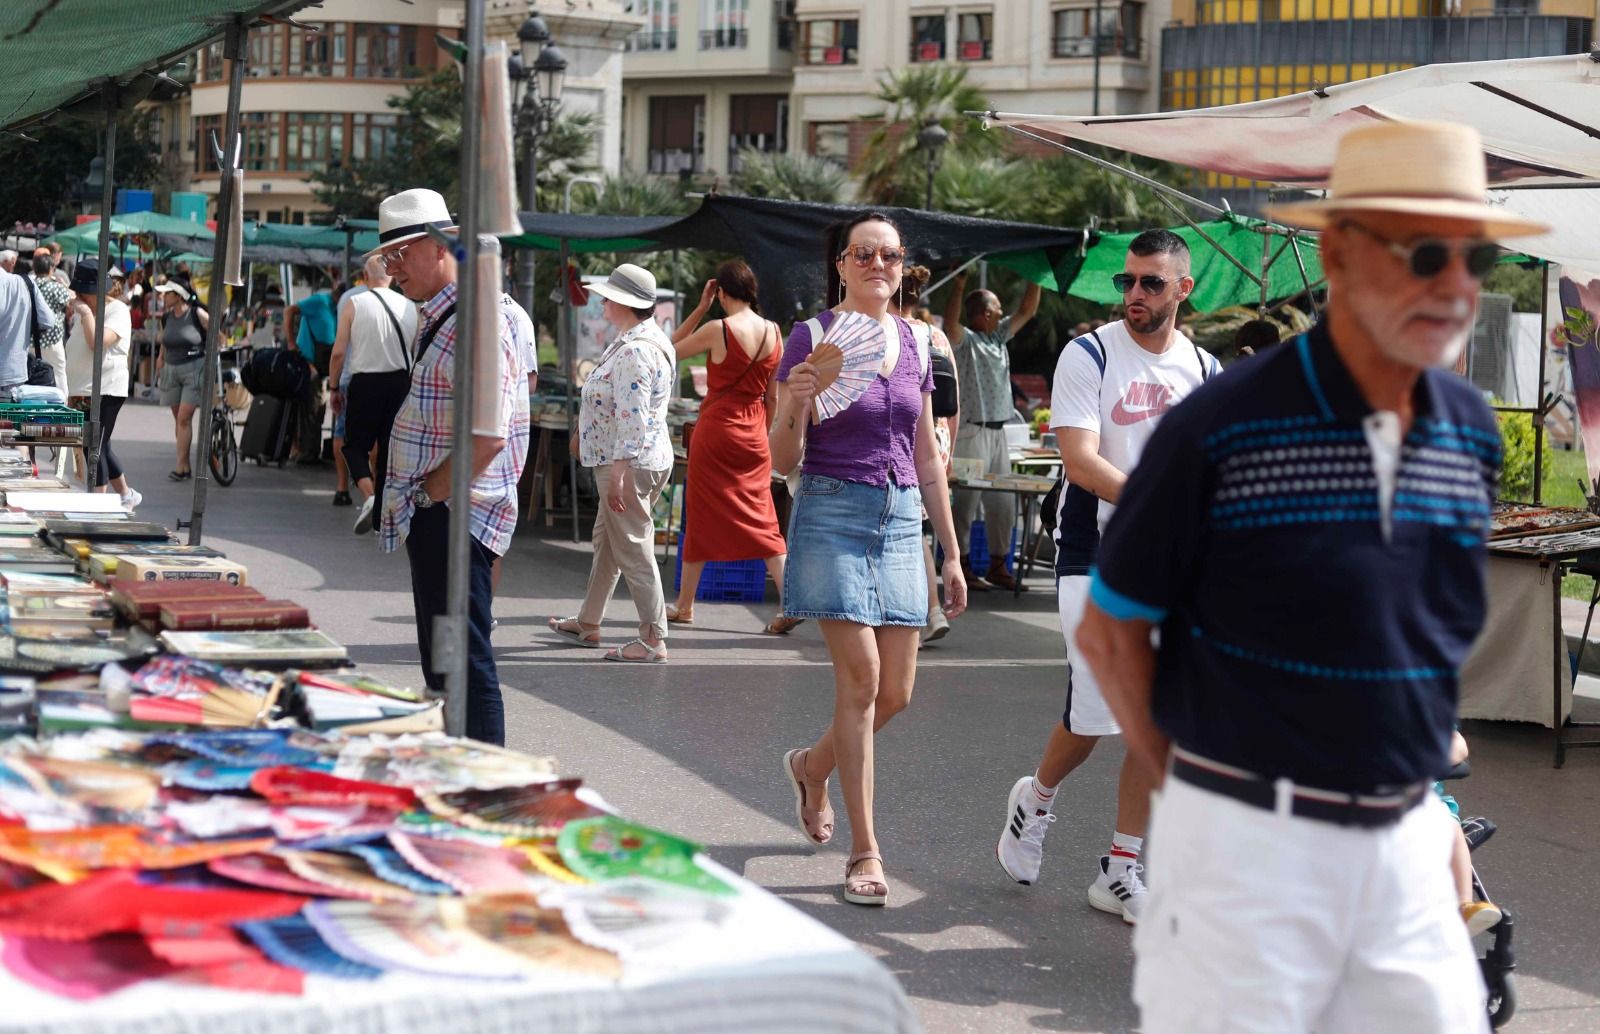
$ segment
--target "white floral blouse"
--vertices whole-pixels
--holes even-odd
[[[675,347],[654,319],[647,319],[612,340],[583,387],[579,423],[580,463],[589,468],[630,459],[632,468],[657,472],[670,469],[674,461],[667,421],[668,404],[675,372]]]

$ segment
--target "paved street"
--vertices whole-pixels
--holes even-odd
[[[1131,1031],[1129,928],[1087,906],[1083,893],[1109,837],[1120,743],[1112,741],[1065,785],[1039,886],[1012,885],[993,858],[1006,792],[1015,777],[1028,773],[1061,706],[1063,663],[1053,595],[1042,577],[1019,601],[998,593],[981,594],[944,643],[922,653],[916,698],[879,739],[877,785],[880,833],[893,902],[882,912],[843,905],[838,894],[845,848],[813,849],[794,827],[792,795],[778,765],[784,750],[811,742],[828,717],[832,691],[825,650],[813,624],[782,640],[756,634],[773,605],[698,605],[694,630],[674,633],[670,665],[625,667],[556,641],[544,628],[545,617],[575,611],[590,555],[560,527],[525,531],[506,560],[496,637],[511,747],[558,756],[564,771],[587,776],[623,812],[705,842],[712,856],[854,939],[899,976],[930,1034],[963,1031]],[[1466,813],[1491,815],[1501,831],[1477,860],[1495,899],[1517,913],[1522,1001],[1514,1032],[1588,1032],[1600,1027],[1600,750],[1574,752],[1562,772],[1551,769],[1549,733],[1532,727],[1468,723],[1475,775],[1455,789]],[[419,684],[407,563],[349,532],[355,511],[330,506],[333,474],[250,465],[230,489],[211,488],[205,540],[247,565],[257,586],[307,603],[317,624],[350,647],[353,658],[382,678]],[[167,410],[131,404],[120,419],[116,446],[145,500],[139,516],[168,524],[188,511],[192,485],[166,481],[173,460]],[[623,592],[612,608],[606,636],[615,643],[632,635],[633,608]]]

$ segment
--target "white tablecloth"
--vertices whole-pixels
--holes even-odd
[[[1553,728],[1554,643],[1558,633],[1552,608],[1552,586],[1537,560],[1490,557],[1487,566],[1488,614],[1485,627],[1461,672],[1459,711],[1462,718],[1532,722]],[[1569,667],[1563,667],[1562,720],[1570,713],[1572,686]],[[1567,656],[1564,639],[1561,656]]]
[[[518,983],[455,981],[391,974],[375,981],[349,981],[309,976],[303,996],[242,993],[162,981],[147,982],[88,1003],[73,1002],[27,986],[0,969],[1,1031],[25,1034],[472,1034],[758,1034],[765,1031],[798,1034],[915,1034],[921,1029],[895,977],[844,938],[714,863],[710,868],[740,889],[732,911],[716,932],[638,957],[627,965],[622,982],[558,974]]]

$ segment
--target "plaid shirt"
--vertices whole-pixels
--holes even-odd
[[[410,390],[393,423],[379,544],[384,552],[396,551],[406,535],[415,509],[413,493],[427,475],[451,457],[453,442],[453,371],[458,313],[446,318],[412,371]],[[507,444],[471,486],[471,535],[497,555],[507,552],[518,517],[517,487],[527,455],[530,423],[525,354],[532,349],[519,322],[510,318],[502,298],[499,344],[502,356],[500,435]],[[453,282],[419,307],[419,341],[439,322],[442,312],[457,301],[457,287]]]

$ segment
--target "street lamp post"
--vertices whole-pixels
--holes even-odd
[[[925,153],[926,170],[925,209],[933,210],[934,180],[943,146],[948,142],[949,133],[935,120],[930,120],[917,135],[917,146]]]
[[[552,44],[548,27],[537,11],[532,11],[516,32],[520,50],[510,58],[508,69],[516,104],[518,129],[524,139],[523,202],[528,211],[537,211],[537,169],[539,141],[552,124],[560,106],[567,63],[559,48]],[[534,308],[534,253],[531,249],[522,251],[518,264],[518,301],[532,315]]]

